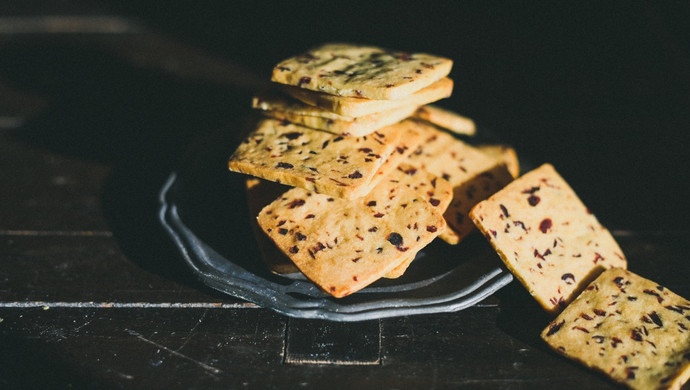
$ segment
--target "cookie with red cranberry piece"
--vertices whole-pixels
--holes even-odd
[[[622,268],[613,268],[605,271],[595,280],[554,320],[542,331],[541,336],[555,351],[588,367],[600,371],[615,381],[633,389],[679,389],[690,376],[690,302],[660,285]]]
[[[415,124],[404,121],[384,128],[368,136],[356,137],[344,137],[273,119],[262,119],[237,148],[229,160],[228,166],[231,171],[247,174],[283,184],[300,187],[316,192],[344,198],[355,198],[366,194],[370,189],[370,183],[381,166],[394,151],[404,132]]]
[[[447,76],[452,68],[453,62],[449,58],[423,53],[409,53],[389,50],[377,47],[340,43],[330,43],[310,49],[306,52],[282,61],[274,67],[270,81],[337,96],[352,97],[380,100],[393,100],[405,97]]]
[[[470,217],[489,241],[509,269],[546,311],[554,314],[559,312],[581,292],[587,284],[606,268],[618,267],[625,268],[627,263],[622,251],[610,233],[584,205],[573,190],[550,164],[545,164],[520,177],[486,200],[479,203],[471,210]]]
[[[474,205],[490,196],[512,180],[504,165],[448,133],[440,130],[429,124],[423,124],[425,138],[421,145],[409,156],[410,163],[447,180],[453,187],[453,199],[444,215],[451,229],[447,234],[441,235],[444,240],[452,244],[457,244],[474,230],[475,226],[469,218],[469,212]]]
[[[365,196],[355,199],[336,198],[299,188],[289,190],[261,211],[257,220],[262,229],[291,260],[307,278],[311,280],[324,291],[338,298],[354,293],[382,277],[415,254],[439,235],[446,225],[440,212],[414,190],[390,180],[386,177]]]

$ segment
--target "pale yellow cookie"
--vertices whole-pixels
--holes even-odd
[[[310,49],[306,52],[283,61],[274,67],[271,80],[279,83],[337,96],[354,97],[381,100],[393,100],[405,97],[435,82],[448,75],[452,67],[452,60],[439,56],[422,53],[407,53],[388,50],[376,47],[339,43],[331,43]]]
[[[272,93],[265,93],[253,98],[252,106],[266,115],[277,119],[289,121],[307,127],[345,136],[361,136],[370,134],[377,130],[396,123],[412,115],[417,109],[417,105],[403,106],[359,117],[350,117],[339,115],[318,107],[312,106],[282,94]]]
[[[478,145],[477,148],[481,151],[493,158],[505,164],[510,174],[515,178],[519,177],[520,166],[516,151],[512,146],[495,144],[486,144],[484,145]]]
[[[421,107],[416,111],[415,116],[431,123],[446,130],[459,134],[473,136],[476,132],[476,126],[473,120],[446,109],[441,108],[433,105],[426,105]]]
[[[449,181],[454,190],[453,200],[444,215],[449,225],[456,234],[448,233],[441,236],[445,241],[452,244],[458,243],[474,230],[474,225],[468,215],[471,208],[480,201],[486,199],[513,179],[503,165],[471,146],[455,138],[451,135],[428,124],[424,124],[426,139],[408,158],[411,163]]]
[[[395,149],[403,133],[415,124],[404,121],[377,131],[368,136],[358,137],[344,137],[273,119],[263,119],[238,147],[230,158],[228,165],[230,170],[251,175],[292,186],[296,186],[337,197],[352,198],[364,195],[370,188],[369,184],[381,166]]]
[[[656,283],[621,268],[613,268],[604,272],[575,300],[542,332],[541,336],[555,351],[588,367],[599,371],[613,380],[630,388],[642,390],[679,389],[690,376],[690,302]]]
[[[286,86],[282,89],[289,95],[309,105],[316,106],[343,116],[354,117],[359,117],[404,106],[418,106],[430,103],[451,96],[453,88],[453,81],[448,78],[444,78],[406,97],[395,100],[376,100],[360,98],[346,97],[340,97],[318,92],[311,91],[295,87]]]
[[[549,163],[523,175],[486,200],[476,205],[470,213],[471,218],[496,250],[505,264],[536,300],[550,313],[557,313],[576,297],[581,290],[605,268],[626,267],[626,260],[620,248],[609,232],[582,203],[575,193]]]
[[[439,212],[412,189],[384,179],[368,195],[352,200],[331,197],[299,188],[293,188],[262,210],[258,217],[258,223],[281,250],[291,259],[304,275],[326,292],[336,297],[343,297],[358,291],[382,277],[429,243],[445,228],[445,221]]]

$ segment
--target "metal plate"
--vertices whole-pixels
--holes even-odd
[[[208,140],[190,151],[180,170],[171,174],[160,190],[160,222],[195,275],[205,284],[219,291],[251,302],[286,315],[301,318],[314,318],[338,321],[357,321],[389,317],[456,311],[475,305],[510,282],[513,276],[501,267],[500,259],[482,236],[475,234],[454,247],[437,239],[421,251],[403,276],[397,279],[383,279],[345,298],[337,299],[321,291],[309,281],[303,278],[286,277],[272,274],[264,265],[250,226],[242,175],[232,174],[224,170],[227,153],[232,147],[223,147],[222,138]]]

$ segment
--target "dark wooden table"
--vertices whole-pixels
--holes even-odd
[[[358,3],[338,9],[323,5],[296,3],[230,6],[223,2],[128,5],[91,1],[11,1],[0,4],[0,388],[256,388],[500,389],[569,388],[616,388],[605,378],[551,352],[537,336],[550,320],[516,281],[479,304],[460,312],[343,323],[288,318],[246,301],[217,293],[196,281],[157,222],[157,193],[169,172],[180,164],[190,144],[224,129],[234,130],[249,111],[250,96],[264,81],[273,63],[321,41],[344,40],[443,54],[454,59],[455,93],[444,105],[473,118],[516,148],[525,161],[553,163],[615,236],[629,260],[630,269],[690,298],[688,158],[690,46],[687,31],[688,7],[678,3],[655,7],[636,3],[554,8],[524,6],[492,9],[481,5],[428,4],[422,9]]]

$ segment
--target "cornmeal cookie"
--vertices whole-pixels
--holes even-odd
[[[425,138],[421,145],[409,156],[410,163],[419,167],[450,182],[454,190],[453,200],[444,215],[450,227],[455,234],[449,233],[441,236],[448,243],[455,244],[463,239],[475,229],[474,225],[469,218],[469,211],[474,205],[490,196],[512,180],[504,165],[473,147],[457,139],[451,135],[428,124],[423,124]]]
[[[300,188],[293,188],[263,209],[257,219],[260,226],[284,253],[291,259],[304,275],[326,292],[336,297],[343,297],[361,289],[385,275],[429,243],[446,227],[445,222],[438,210],[412,189],[384,179],[368,194],[360,198],[349,200],[316,193]]]
[[[593,282],[542,332],[541,336],[555,351],[588,367],[599,371],[616,381],[632,389],[679,389],[690,376],[690,302],[656,283],[621,268],[612,268],[604,272]]]
[[[331,43],[310,49],[306,52],[283,61],[274,67],[270,81],[337,96],[354,97],[381,100],[393,100],[405,97],[435,82],[448,75],[452,67],[452,60],[439,56],[422,53],[408,53],[388,50],[371,46],[354,45],[345,43]]]
[[[386,127],[368,136],[358,137],[344,137],[273,119],[264,119],[259,121],[254,131],[248,135],[235,151],[228,162],[229,170],[247,174],[288,185],[301,187],[313,191],[338,197],[353,198],[364,195],[370,188],[369,184],[381,166],[395,149],[403,133],[407,129],[417,125],[405,121]]]
[[[550,164],[545,164],[514,181],[488,199],[477,204],[471,211],[470,216],[477,226],[482,231],[508,268],[542,306],[550,313],[557,313],[576,297],[579,292],[605,268],[626,267],[626,260],[620,248],[609,232],[582,203],[575,193]]]
[[[453,81],[448,78],[444,78],[410,95],[400,99],[394,100],[377,100],[347,97],[340,97],[323,93],[311,91],[295,87],[285,86],[283,89],[287,94],[307,104],[327,110],[343,116],[354,117],[359,117],[404,106],[419,106],[440,100],[451,96],[453,88]]]

